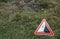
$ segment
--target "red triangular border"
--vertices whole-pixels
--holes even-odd
[[[47,19],[43,19],[42,21],[34,33],[34,34],[39,35],[45,35],[50,36],[54,36],[54,34],[52,30],[46,20]],[[51,33],[39,32],[38,31],[39,29],[43,23],[44,21],[46,24],[46,26],[50,32]]]

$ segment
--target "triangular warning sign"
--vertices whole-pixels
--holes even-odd
[[[39,35],[43,35],[54,36],[54,34],[52,30],[46,20],[47,19],[43,19],[42,21],[34,33],[34,34]]]

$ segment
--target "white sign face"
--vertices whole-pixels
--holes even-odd
[[[37,31],[40,32],[44,32],[45,25],[45,21],[41,26],[39,30]]]

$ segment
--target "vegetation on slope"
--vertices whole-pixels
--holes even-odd
[[[28,3],[25,3],[25,4],[23,3],[23,4],[21,4],[19,3],[20,0],[11,0],[11,1],[7,0],[7,1],[4,1],[4,0],[2,1],[2,0],[0,0],[0,39],[60,39],[60,11],[59,10],[60,10],[60,2],[56,0],[36,0],[32,4],[28,4],[29,2]],[[43,19],[45,18],[49,24],[52,29],[55,35],[53,37],[49,37],[49,36],[34,35],[34,32],[42,20]],[[37,3],[39,3],[38,5]],[[36,7],[34,7],[35,5]],[[15,1],[15,2],[14,1]],[[31,3],[31,2],[30,2]],[[36,4],[35,3],[36,3]],[[33,7],[34,7],[34,8]],[[28,11],[27,11],[28,10]]]

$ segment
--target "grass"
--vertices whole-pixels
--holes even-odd
[[[8,18],[7,17],[5,18],[4,13],[3,16],[2,16],[3,18],[0,19],[2,21],[0,22],[0,37],[1,39],[43,39],[44,38],[44,39],[59,39],[60,38],[59,35],[60,35],[59,31],[60,32],[60,29],[59,29],[60,26],[58,25],[58,21],[57,20],[58,20],[57,18],[58,18],[57,16],[55,17],[55,16],[52,16],[50,17],[49,15],[51,15],[51,14],[47,15],[48,13],[45,14],[43,13],[43,14],[38,13],[37,15],[36,13],[34,15],[30,15],[30,16],[27,14],[26,13],[15,13],[9,16],[9,18]],[[50,25],[50,26],[53,30],[55,34],[53,37],[44,36],[44,37],[40,35],[34,35],[34,32],[42,20],[45,17]],[[51,19],[50,19],[51,18]],[[58,33],[59,33],[59,34]]]
[[[40,12],[36,12],[29,14],[31,13],[21,12],[20,11],[17,6],[9,3],[10,4],[6,3],[0,3],[0,39],[60,39],[60,16],[58,16],[59,14],[58,13],[56,14],[54,11],[54,9],[48,10],[50,9],[46,10],[45,11],[47,12],[42,11]],[[39,35],[35,35],[34,32],[42,20],[43,19],[45,18],[46,19],[52,29],[54,33],[54,36],[52,37]],[[12,12],[10,12],[11,9]]]

